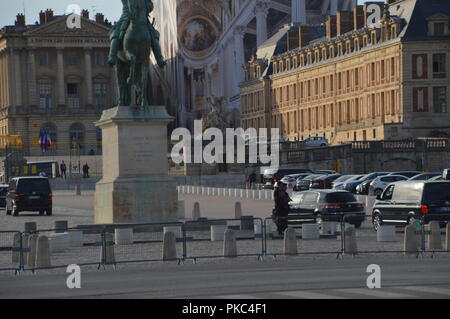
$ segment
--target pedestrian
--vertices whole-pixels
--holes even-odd
[[[62,178],[66,179],[67,175],[66,177],[66,172],[67,168],[65,163],[63,160],[61,164],[60,163],[61,178]]]
[[[283,235],[288,225],[288,221],[287,216],[288,218],[290,208],[289,203],[291,200],[287,192],[287,185],[280,181],[277,187],[274,192],[275,208],[275,220],[277,228],[279,235]]]
[[[89,169],[90,169],[87,163],[85,163],[85,165],[83,167],[83,177],[85,178],[89,178]]]
[[[248,180],[248,182],[250,189],[254,189],[253,188],[256,182],[256,174],[257,173],[253,172],[249,175]]]

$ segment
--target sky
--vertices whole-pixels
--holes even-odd
[[[0,28],[6,25],[13,25],[16,17],[17,13],[23,13],[25,6],[26,20],[27,24],[34,24],[39,18],[39,11],[49,8],[53,9],[55,15],[59,15],[65,12],[67,7],[72,4],[78,4],[83,9],[89,9],[91,18],[94,16],[91,12],[99,13],[99,12],[103,13],[108,20],[112,22],[116,21],[119,17],[121,13],[121,0],[2,0],[3,3],[0,12]],[[358,0],[359,3],[364,3],[366,0]]]

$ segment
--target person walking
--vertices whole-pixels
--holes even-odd
[[[257,173],[253,172],[249,175],[248,180],[249,188],[252,189],[253,189],[256,182],[256,174]]]
[[[278,234],[282,236],[288,225],[288,221],[287,218],[289,214],[289,203],[291,200],[287,192],[287,185],[280,181],[278,182],[278,186],[274,192],[275,208],[275,220],[277,227]]]
[[[89,178],[89,169],[90,169],[87,163],[83,166],[83,177],[85,178]]]
[[[62,161],[61,165],[60,163],[61,178],[67,179],[65,178],[67,178],[66,173],[67,169],[66,165],[64,161]]]

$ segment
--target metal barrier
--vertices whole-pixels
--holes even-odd
[[[95,266],[99,269],[109,264],[115,267],[119,264],[145,262],[164,262],[163,254],[164,232],[174,232],[176,240],[176,261],[180,264],[191,259],[195,264],[198,259],[215,258],[224,258],[223,247],[223,237],[226,229],[231,229],[236,231],[238,249],[236,257],[257,257],[260,261],[266,256],[276,257],[284,254],[283,236],[277,234],[276,224],[283,219],[292,224],[297,231],[301,228],[302,234],[297,234],[296,239],[299,249],[295,255],[320,255],[335,254],[338,258],[347,255],[345,237],[348,233],[348,222],[356,215],[345,215],[335,224],[331,224],[332,233],[324,233],[324,227],[318,237],[306,239],[305,224],[315,224],[315,215],[274,217],[264,218],[243,217],[239,219],[209,219],[187,220],[183,222],[109,225],[95,225],[83,228],[69,228],[65,233],[57,233],[55,229],[39,230],[29,233],[14,231],[0,231],[0,271],[33,271],[47,269],[64,268],[71,264],[82,266]],[[402,232],[395,231],[390,241],[384,242],[377,241],[377,233],[370,229],[365,228],[356,231],[357,254],[404,253]],[[43,235],[50,237],[51,263],[45,267],[39,267],[28,263],[29,246],[28,239],[32,234]],[[428,250],[425,244],[429,231],[425,231],[425,224],[431,220],[450,221],[450,214],[425,215],[416,222],[416,234],[421,243],[415,258],[431,252],[431,258],[437,253],[450,252],[443,249]],[[309,226],[313,229],[316,236],[317,226]],[[372,215],[364,215],[365,218],[371,220]]]

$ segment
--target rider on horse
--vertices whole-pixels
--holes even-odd
[[[123,11],[121,16],[119,20],[112,28],[109,35],[110,35],[111,45],[108,63],[113,67],[117,62],[117,52],[123,48],[123,40],[126,32],[130,23],[130,13],[128,5],[128,0],[121,0],[123,5]],[[160,35],[152,23],[148,22],[148,26],[151,37],[151,47],[156,59],[157,63],[160,67],[164,67],[166,63],[162,54],[160,45],[159,40]],[[147,14],[153,11],[154,8],[152,0],[146,1],[147,5]]]

